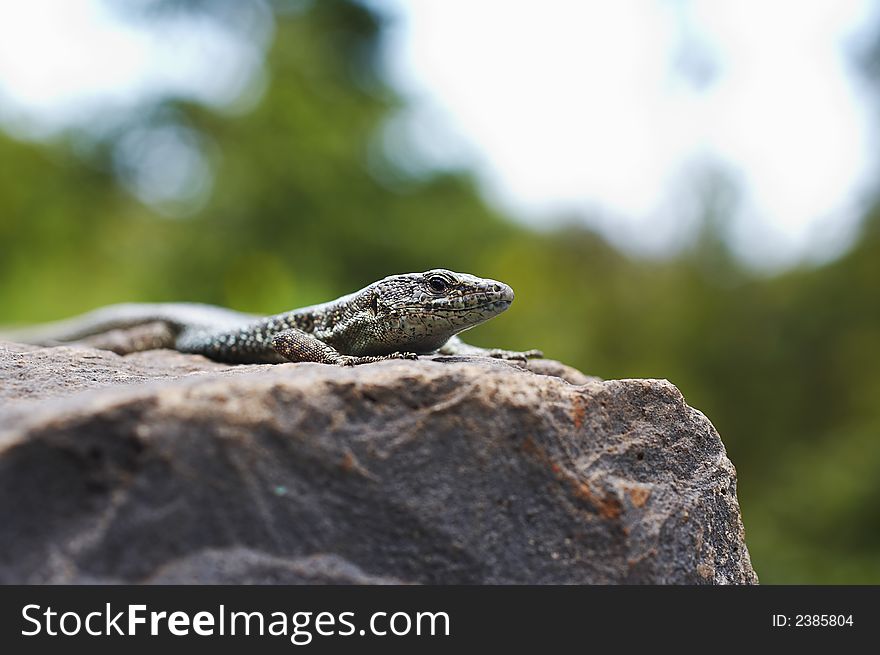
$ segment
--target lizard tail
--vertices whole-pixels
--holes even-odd
[[[153,304],[128,303],[104,307],[73,318],[42,324],[9,329],[0,329],[0,340],[37,345],[47,346],[76,341],[116,329],[125,329],[156,322],[166,323],[174,329],[178,328],[161,306]]]
[[[115,330],[124,330],[154,323],[161,323],[168,327],[173,334],[178,334],[185,329],[231,329],[253,320],[253,315],[213,306],[195,303],[126,303],[103,307],[76,317],[55,322],[7,330],[0,328],[0,340],[47,346],[76,341]]]

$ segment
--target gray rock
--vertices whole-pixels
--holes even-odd
[[[311,583],[757,583],[743,536],[734,469],[713,426],[700,412],[689,407],[673,384],[660,380],[598,380],[553,361],[533,361],[527,365],[473,358],[442,358],[387,362],[351,368],[309,364],[229,366],[170,351],[151,351],[125,356],[83,347],[38,348],[0,343],[0,583],[158,582]]]

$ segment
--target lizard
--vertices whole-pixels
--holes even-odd
[[[517,361],[544,356],[539,350],[517,351],[481,348],[465,344],[457,335],[502,313],[515,300],[512,288],[501,282],[443,269],[434,269],[423,272],[392,275],[335,300],[264,317],[209,305],[194,303],[129,303],[108,306],[74,318],[4,335],[10,339],[38,345],[54,345],[155,324],[163,328],[157,337],[109,347],[120,354],[140,350],[165,347],[227,363],[314,362],[350,366],[392,359],[416,359],[420,354],[477,355]],[[92,344],[101,347],[100,339]]]

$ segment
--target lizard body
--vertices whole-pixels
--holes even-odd
[[[125,352],[148,348],[170,347],[183,352],[201,354],[215,360],[234,363],[318,362],[331,364],[352,365],[390,359],[412,359],[421,354],[477,354],[507,359],[524,359],[543,356],[536,350],[521,352],[477,348],[463,343],[456,335],[505,311],[515,298],[512,289],[504,283],[443,269],[435,269],[425,272],[389,276],[353,293],[331,301],[263,318],[213,306],[186,303],[130,304],[108,306],[80,317],[44,326],[6,337],[44,345],[79,340],[119,330],[126,330],[150,324],[160,324],[167,328],[158,342],[154,338],[147,347],[142,344],[112,349]]]

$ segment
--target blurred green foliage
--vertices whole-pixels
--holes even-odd
[[[622,255],[585,228],[573,225],[539,233],[517,225],[485,206],[467,172],[415,174],[397,168],[376,146],[376,132],[401,102],[381,81],[375,61],[381,26],[377,18],[359,5],[330,0],[316,3],[305,13],[279,13],[268,62],[269,85],[257,108],[240,115],[225,115],[172,99],[132,119],[133,123],[173,119],[202,135],[215,173],[214,188],[205,206],[189,218],[169,218],[138,202],[120,186],[113,172],[112,137],[83,147],[83,134],[69,133],[49,144],[0,139],[0,324],[34,322],[63,317],[116,301],[199,300],[269,314],[346,293],[387,274],[441,266],[505,280],[518,292],[510,312],[468,335],[472,343],[516,349],[540,347],[549,355],[601,377],[663,377],[678,385],[690,403],[704,411],[720,430],[739,474],[739,493],[753,562],[764,583],[880,583],[880,211],[866,216],[858,245],[834,263],[768,277],[745,271],[729,254],[710,219],[694,248],[669,261],[642,261]]]

